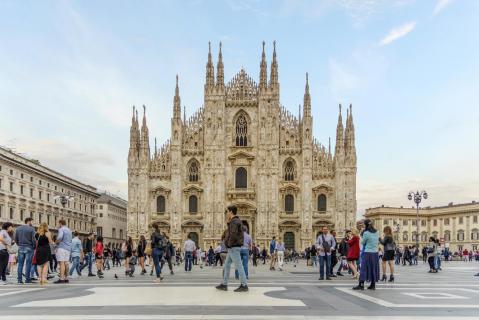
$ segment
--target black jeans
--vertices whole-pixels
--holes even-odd
[[[2,281],[6,281],[6,273],[8,264],[9,256],[9,255],[6,249],[2,249],[4,250],[0,250],[0,276]]]

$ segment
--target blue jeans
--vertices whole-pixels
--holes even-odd
[[[330,276],[331,264],[331,255],[326,255],[322,256],[319,256],[320,272],[320,277],[323,278],[324,278],[324,272],[326,268],[327,275],[326,273],[326,277],[329,277]]]
[[[193,257],[192,252],[185,252],[185,271],[191,271],[192,267],[192,263]]]
[[[247,286],[247,281],[246,276],[243,265],[241,261],[241,248],[239,247],[235,247],[231,248],[228,248],[228,251],[224,267],[223,284],[227,286],[229,278],[231,265],[234,262],[236,268],[239,272],[239,277],[242,285]]]
[[[312,257],[312,266],[317,266],[318,264],[318,256],[314,255]]]
[[[92,267],[93,257],[93,253],[89,252],[85,254],[84,259],[83,265],[80,269],[80,273],[88,264],[88,270],[89,274],[92,274]]]
[[[70,276],[72,276],[74,270],[76,270],[77,274],[80,275],[81,275],[80,262],[80,257],[78,256],[76,256],[71,258],[72,260],[72,265],[69,272]]]
[[[247,279],[249,279],[248,275],[248,271],[249,253],[249,249],[247,249],[241,248],[240,253],[241,260],[245,273]],[[239,273],[237,269],[235,271],[235,278],[238,279],[239,277]]]
[[[19,247],[18,252],[18,270],[17,268],[18,277],[17,275],[18,282],[22,282],[22,277],[24,265],[25,265],[25,278],[26,282],[30,282],[30,276],[32,265],[32,259],[34,251],[34,249],[30,247]]]
[[[152,252],[152,255],[155,267],[155,270],[157,278],[159,278],[161,273],[161,268],[160,261],[162,258],[163,254],[163,250],[159,248],[154,248]]]

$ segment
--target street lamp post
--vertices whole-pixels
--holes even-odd
[[[408,197],[409,201],[413,200],[416,204],[416,248],[419,249],[419,203],[420,205],[422,199],[426,199],[429,197],[428,196],[427,192],[423,190],[422,192],[416,191],[416,193],[412,192],[414,191],[409,192]]]

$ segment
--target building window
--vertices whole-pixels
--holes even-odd
[[[30,197],[34,198],[33,197],[33,190],[34,192],[33,188],[30,188]]]
[[[445,218],[444,221],[444,225],[449,225],[449,218]]]
[[[0,179],[0,189],[2,189],[2,179]]]
[[[10,175],[13,175],[13,170],[10,170]]]
[[[235,174],[235,188],[247,188],[247,171],[244,167],[240,167],[236,169]]]
[[[417,222],[416,220],[412,220],[412,226],[416,226]]]
[[[463,245],[458,245],[458,251],[461,252],[463,251]]]
[[[3,212],[3,205],[0,205],[0,218],[2,218]]]
[[[157,198],[157,205],[156,203],[157,208],[157,212],[160,213],[165,213],[166,201],[164,196],[163,195],[159,195]]]
[[[450,239],[450,232],[448,231],[446,231],[444,235],[444,240],[446,241],[450,241],[451,237]]]
[[[383,224],[383,225],[387,226],[389,224],[389,220],[388,219],[384,219]]]
[[[39,191],[39,199],[42,200],[42,191]]]
[[[51,217],[48,213],[47,218],[47,224],[50,225],[50,221]]]
[[[437,219],[434,219],[433,222],[433,226],[437,226]]]
[[[119,232],[120,239],[123,239],[123,231],[121,228]]]
[[[112,238],[116,238],[116,228],[112,228]]]
[[[24,186],[22,185],[20,185],[20,192],[22,196],[24,193]]]
[[[407,226],[408,224],[408,220],[404,219],[406,220],[403,220],[403,226]]]
[[[99,205],[99,209],[102,210],[103,210],[103,205]]]
[[[14,187],[14,182],[10,182],[10,192],[13,192],[14,190],[13,191]]]
[[[25,217],[24,215],[25,211],[26,210],[22,209],[20,211],[20,221],[24,221]]]
[[[478,221],[478,216],[473,216],[473,223],[477,223]]]
[[[408,233],[407,232],[403,232],[403,241],[408,241]]]
[[[463,217],[459,217],[459,224],[463,224]]]
[[[426,220],[421,220],[421,226],[426,226],[427,222]]]
[[[479,240],[479,230],[477,229],[472,229],[471,234],[471,240]]]
[[[319,194],[317,200],[317,210],[321,212],[325,212],[327,209],[327,199],[326,195],[322,194]]]
[[[459,230],[457,234],[457,240],[460,241],[464,241],[464,232],[463,230]]]
[[[39,213],[38,216],[38,220],[40,225],[42,222],[42,213]]]
[[[293,160],[291,159],[290,159],[286,161],[284,167],[284,180],[287,181],[294,181],[295,175],[295,164]]]
[[[198,200],[197,196],[193,195],[192,194],[189,198],[189,213],[197,213],[198,211]]]
[[[30,177],[30,182],[33,182],[34,180],[34,178],[32,177]]]
[[[98,236],[102,236],[102,227],[97,227],[97,232],[96,232]]]
[[[14,208],[12,207],[10,207],[9,214],[9,219],[12,220],[14,219]]]
[[[285,196],[284,203],[285,212],[289,213],[293,213],[294,211],[294,196],[289,194]]]
[[[191,182],[195,182],[199,181],[199,164],[197,160],[193,159],[189,162],[188,167],[188,181]]]
[[[238,118],[236,122],[236,146],[241,146],[239,147],[247,146],[247,122],[246,118],[244,114],[241,114]]]
[[[412,239],[410,240],[415,241],[416,241],[417,236],[416,232],[413,232],[412,235]]]

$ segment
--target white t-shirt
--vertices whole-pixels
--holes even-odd
[[[0,250],[5,250],[7,249],[6,245],[11,245],[11,238],[6,230],[2,229],[0,232],[1,237],[2,235],[3,241],[4,242],[0,242]]]

